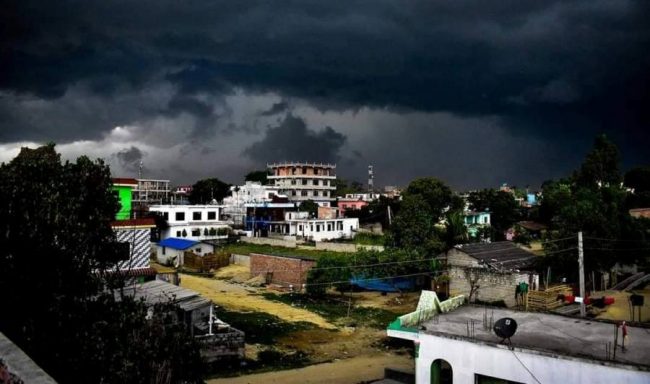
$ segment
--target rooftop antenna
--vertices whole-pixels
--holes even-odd
[[[374,174],[373,165],[369,165],[368,168],[368,192],[371,193],[374,191]]]
[[[142,179],[143,162],[141,160],[139,163],[138,174],[138,178],[141,179]]]

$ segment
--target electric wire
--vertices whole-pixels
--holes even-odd
[[[517,355],[514,350],[511,350],[511,351],[515,357],[519,362],[526,370],[531,376],[538,384],[542,384],[530,370],[520,359]]]

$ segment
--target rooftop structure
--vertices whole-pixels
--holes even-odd
[[[167,222],[168,228],[161,229],[161,239],[172,237],[185,237],[192,240],[196,240],[217,239],[224,234],[220,233],[220,228],[228,227],[228,223],[222,220],[222,215],[223,205],[212,205],[153,205],[149,207],[149,212],[156,212]]]
[[[271,173],[267,179],[278,189],[279,193],[286,195],[290,200],[297,201],[313,200],[323,206],[329,206],[334,199],[333,193],[336,189],[335,183],[336,177],[336,164],[290,162],[269,164],[267,166]]]
[[[154,204],[161,204],[168,201],[171,190],[169,184],[171,180],[153,179],[137,179],[137,186],[133,190],[133,195],[132,199],[133,203],[140,206]]]
[[[512,242],[505,241],[500,242],[484,243],[474,243],[459,245],[452,249],[465,254],[476,261],[471,264],[484,265],[492,269],[501,270],[523,270],[531,267],[537,256],[529,252],[522,249]]]
[[[387,331],[389,336],[416,341],[416,383],[439,382],[443,370],[454,383],[584,383],[650,383],[650,340],[647,329],[627,326],[626,331],[630,341],[626,342],[625,351],[621,347],[623,340],[622,330],[617,324],[539,313],[523,312],[467,305],[453,309],[453,305],[445,306],[449,301],[440,303],[430,297],[432,292],[424,291],[417,311],[401,317],[390,325]],[[494,323],[503,318],[513,319],[516,323],[516,331],[507,342],[493,331]],[[614,348],[615,336],[618,331],[618,348]],[[423,321],[411,321],[418,318]]]

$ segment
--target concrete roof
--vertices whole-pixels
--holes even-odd
[[[25,383],[42,384],[56,384],[56,381],[39,367],[34,361],[9,339],[4,334],[0,333],[0,360],[9,372],[11,374],[15,375]]]
[[[511,339],[512,344],[515,348],[549,353],[553,355],[560,355],[634,366],[639,369],[650,371],[650,329],[628,326],[629,345],[626,341],[626,353],[619,348],[616,353],[616,361],[607,361],[605,346],[608,342],[614,345],[615,325],[611,323],[533,312],[523,312],[494,308],[487,308],[488,320],[493,313],[493,321],[506,317],[514,319],[518,325],[517,331]],[[419,332],[444,337],[457,338],[472,342],[496,344],[502,340],[491,331],[483,331],[483,319],[486,307],[467,305],[438,316],[437,321],[435,319],[427,321],[422,324],[425,329]],[[474,337],[467,337],[467,323],[474,319]],[[619,346],[622,337],[619,330]]]

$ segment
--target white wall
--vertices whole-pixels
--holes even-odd
[[[312,220],[303,220],[289,221],[290,227],[290,235],[297,236],[303,236],[306,238],[310,238],[315,241],[321,241],[342,238],[353,238],[359,227],[359,222],[357,218],[343,219],[336,219],[322,220],[318,219]]]
[[[477,343],[420,333],[419,337],[420,343],[419,356],[416,360],[416,383],[430,384],[430,372],[431,364],[437,359],[443,359],[451,365],[453,372],[453,384],[475,384],[475,373],[522,383],[537,383],[536,379],[542,383],[568,383],[601,384],[622,383],[628,384],[645,383],[650,383],[650,372],[623,369],[577,359],[547,356],[530,352],[524,352],[517,350],[512,351],[505,346],[496,347]],[[530,369],[535,379],[526,369]]]

